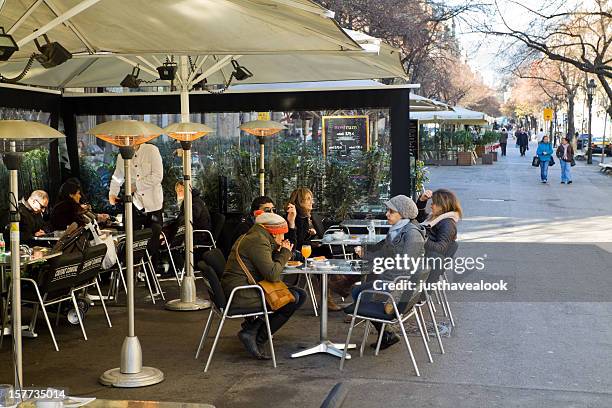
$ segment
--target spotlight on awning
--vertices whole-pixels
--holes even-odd
[[[164,62],[163,65],[156,68],[159,74],[160,80],[168,80],[173,81],[175,78],[175,76],[177,68],[177,64],[174,62]]]
[[[46,43],[41,45],[36,38],[34,41],[40,53],[35,56],[36,60],[45,68],[52,68],[62,64],[72,58],[72,54],[57,42],[50,42],[47,35],[43,33],[43,37]]]
[[[3,27],[0,27],[0,61],[6,61],[10,58],[13,53],[19,49],[16,43],[13,38],[10,34],[6,34]]]
[[[233,70],[232,75],[236,80],[240,81],[244,80],[253,76],[253,75],[246,67],[242,66],[240,66],[238,62],[232,58],[231,62],[233,67],[234,67],[234,72]]]
[[[134,89],[139,87],[142,81],[143,80],[138,78],[140,72],[140,68],[137,66],[138,67],[134,67],[131,74],[127,74],[125,78],[121,81],[120,85],[123,87],[130,88]]]

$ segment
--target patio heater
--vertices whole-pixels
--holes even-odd
[[[180,299],[175,299],[166,303],[165,307],[170,310],[179,311],[201,310],[210,307],[210,301],[197,298],[195,282],[193,271],[194,260],[193,247],[192,201],[191,182],[191,142],[210,133],[214,130],[204,124],[184,122],[173,124],[164,129],[164,133],[181,143],[183,154],[184,206],[185,234],[185,274],[182,281],[180,289]]]
[[[125,245],[126,249],[126,258],[125,262],[127,275],[128,336],[124,340],[121,351],[120,367],[109,370],[103,373],[99,380],[103,385],[126,388],[133,388],[157,384],[164,380],[164,374],[159,369],[142,366],[142,350],[138,338],[135,334],[134,319],[134,276],[133,251],[132,198],[131,161],[135,153],[134,146],[142,144],[162,134],[163,130],[157,126],[149,123],[133,120],[114,120],[97,125],[88,132],[103,140],[119,147],[120,153],[124,161],[124,173],[125,177],[124,188],[125,192],[124,201],[124,221],[126,237]]]
[[[259,179],[260,187],[259,185],[260,196],[265,196],[265,167],[264,162],[265,144],[265,137],[273,136],[282,130],[287,129],[284,125],[278,122],[269,120],[257,120],[243,123],[239,128],[244,131],[257,137],[260,145],[260,160]]]
[[[18,188],[18,171],[23,153],[34,149],[51,141],[65,136],[55,129],[41,123],[21,120],[0,120],[0,148],[4,163],[9,171],[9,195],[10,247],[12,282],[12,333],[14,340],[15,366],[15,388],[20,390],[23,384],[21,322],[20,247],[19,217],[18,204],[19,195]]]

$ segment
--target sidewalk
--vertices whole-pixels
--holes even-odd
[[[220,407],[265,407],[281,405],[317,408],[329,390],[341,380],[351,387],[345,407],[533,407],[612,407],[612,308],[610,292],[612,285],[612,178],[599,173],[598,166],[587,166],[581,161],[573,170],[573,185],[559,185],[559,165],[552,167],[549,185],[540,184],[538,170],[530,166],[535,144],[523,159],[512,145],[508,150],[509,156],[487,166],[430,168],[431,188],[449,188],[460,196],[466,217],[459,225],[460,243],[459,256],[486,256],[486,271],[453,276],[455,282],[506,280],[512,289],[506,293],[449,293],[457,326],[450,338],[443,338],[446,354],[440,356],[435,341],[430,342],[434,363],[428,363],[421,343],[415,338],[410,338],[422,376],[415,377],[405,349],[399,344],[374,356],[369,347],[362,359],[355,355],[340,373],[337,358],[321,355],[292,360],[289,354],[317,340],[319,323],[308,302],[274,338],[279,368],[273,370],[271,362],[250,360],[236,337],[240,322],[227,322],[208,374],[203,372],[210,341],[199,360],[193,358],[208,312],[171,312],[163,310],[163,304],[152,305],[139,298],[136,303],[136,331],[142,344],[144,364],[162,369],[167,379],[159,385],[132,390],[101,387],[96,380],[103,371],[119,365],[119,352],[127,327],[124,307],[111,306],[112,329],[106,327],[98,306],[87,313],[85,324],[90,340],[83,342],[78,327],[62,323],[56,332],[61,352],[54,352],[44,324],[38,324],[39,339],[24,339],[24,369],[27,385],[68,387],[71,393],[109,399],[133,399],[213,403]],[[348,328],[341,313],[330,313],[329,338],[343,342]],[[7,363],[10,355],[7,344],[0,351],[0,383],[12,382],[12,375]],[[178,295],[174,284],[164,282],[169,300]],[[360,341],[363,328],[357,328],[353,340]],[[198,280],[198,294],[204,293]]]

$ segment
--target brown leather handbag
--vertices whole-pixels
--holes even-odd
[[[262,287],[266,301],[272,310],[277,310],[292,302],[295,302],[295,298],[284,282],[280,281],[274,282],[263,280],[256,282],[254,278],[240,257],[239,250],[240,244],[244,236],[244,234],[239,240],[236,249],[236,257],[240,266],[246,275],[248,280],[252,284],[257,284]]]

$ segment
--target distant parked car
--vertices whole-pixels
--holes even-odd
[[[604,145],[603,138],[602,136],[592,136],[591,141],[592,153],[597,153],[601,154],[602,150],[602,146]],[[582,149],[586,150],[588,143],[589,134],[580,134],[577,140],[577,149]],[[605,144],[605,151],[606,155],[612,155],[612,137],[606,137]]]
[[[584,146],[585,150],[587,145],[589,135],[587,134],[582,134],[578,136],[577,141],[577,149],[583,149]]]
[[[603,137],[597,136],[593,136],[591,142],[592,142],[591,147],[592,145],[592,152],[601,154],[602,153],[602,149],[605,145],[605,154],[610,156],[611,154],[612,156],[612,142],[611,138],[606,138],[604,143]]]

